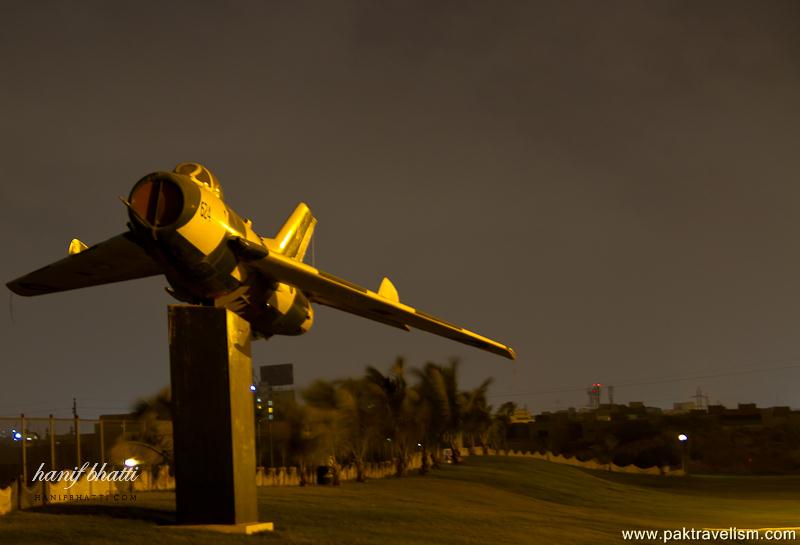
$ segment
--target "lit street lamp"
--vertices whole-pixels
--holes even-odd
[[[678,435],[678,441],[680,442],[682,449],[682,467],[686,475],[688,475],[688,435],[682,433]]]

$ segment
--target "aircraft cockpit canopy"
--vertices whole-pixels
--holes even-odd
[[[176,166],[173,171],[178,174],[184,175],[188,177],[197,184],[203,185],[210,189],[221,199],[223,198],[222,188],[216,177],[204,166],[198,163],[190,162],[185,162]]]

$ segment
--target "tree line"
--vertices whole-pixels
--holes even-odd
[[[298,467],[302,485],[311,469],[320,466],[329,466],[335,484],[342,466],[355,467],[357,480],[364,481],[367,463],[392,461],[396,476],[407,475],[413,455],[421,456],[420,474],[424,474],[446,462],[461,463],[460,446],[466,446],[471,453],[477,448],[507,448],[506,437],[516,405],[510,402],[502,404],[495,412],[487,400],[487,393],[493,379],[488,377],[475,388],[463,390],[459,388],[459,360],[453,359],[446,364],[426,363],[420,368],[409,368],[403,358],[397,358],[386,372],[369,365],[361,377],[336,380],[316,380],[301,392],[302,402],[282,396],[274,396],[274,421],[268,421],[268,403],[254,395],[254,405],[257,427],[258,465],[267,465],[275,452],[278,465]],[[140,424],[136,433],[122,439],[121,452],[133,442],[145,443],[164,455],[163,464],[172,461],[172,437],[157,423],[172,419],[173,408],[168,387],[154,396],[138,401],[133,410]]]
[[[327,465],[332,469],[334,483],[342,466],[354,466],[359,482],[364,480],[365,465],[370,462],[392,460],[396,476],[407,474],[412,457],[418,453],[421,457],[420,473],[424,474],[445,462],[444,454],[448,448],[449,461],[460,463],[460,447],[463,443],[468,449],[504,447],[506,434],[515,405],[507,402],[494,412],[487,400],[487,391],[493,380],[489,377],[475,388],[464,390],[459,389],[459,361],[454,359],[444,365],[427,362],[420,368],[408,368],[404,359],[398,358],[385,373],[369,365],[362,377],[337,380],[317,380],[301,392],[304,403],[288,401],[276,402],[276,419],[284,423],[284,432],[277,437],[284,454],[298,466],[301,475],[314,465]]]

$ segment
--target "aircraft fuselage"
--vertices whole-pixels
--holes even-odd
[[[229,241],[240,238],[262,246],[263,240],[252,228],[251,222],[245,220],[225,203],[220,190],[199,184],[178,173],[156,172],[141,179],[132,189],[128,203],[131,229],[147,253],[160,264],[171,287],[169,291],[175,298],[189,303],[222,306],[229,308],[250,322],[254,332],[265,337],[275,334],[298,335],[309,330],[313,322],[313,310],[307,299],[300,290],[286,284],[270,282],[259,275],[251,275],[241,264]]]

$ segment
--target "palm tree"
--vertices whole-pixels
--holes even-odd
[[[431,467],[431,463],[432,453],[436,444],[436,438],[433,426],[433,416],[435,412],[434,404],[431,401],[425,394],[421,380],[412,388],[413,393],[411,410],[414,415],[414,435],[417,439],[416,448],[420,450],[421,464],[419,471],[421,475],[427,474]],[[414,373],[419,370],[413,369]]]
[[[414,371],[419,380],[419,389],[422,395],[427,399],[431,409],[431,424],[427,434],[429,438],[433,440],[432,454],[434,466],[438,466],[440,449],[445,448],[451,449],[453,463],[460,463],[459,437],[462,431],[462,410],[458,387],[458,369],[461,363],[456,359],[451,359],[449,365],[443,366],[428,362],[421,370]]]
[[[172,420],[173,405],[171,399],[171,392],[169,387],[164,387],[153,396],[138,399],[134,405],[132,412],[136,417],[145,417],[160,420]]]
[[[517,409],[517,404],[509,401],[502,404],[494,415],[492,421],[491,427],[489,431],[489,441],[493,444],[496,449],[507,449],[507,434],[510,424],[512,416]]]
[[[366,381],[372,385],[378,401],[378,413],[386,416],[381,427],[387,442],[391,445],[390,450],[394,456],[396,475],[401,476],[405,474],[414,448],[422,438],[422,431],[420,423],[416,417],[415,409],[419,401],[419,397],[416,391],[408,386],[405,376],[405,361],[399,357],[386,375],[370,365],[366,370]]]
[[[441,456],[441,450],[445,442],[445,434],[451,418],[451,405],[448,396],[447,386],[440,366],[429,362],[421,369],[414,369],[413,372],[417,378],[416,388],[419,397],[418,410],[424,418],[425,424],[422,442],[422,457],[423,461],[422,474],[428,471],[428,457],[430,456],[434,468],[439,467]]]
[[[458,370],[461,362],[457,359],[451,359],[448,366],[443,366],[440,368],[444,382],[449,408],[449,417],[446,424],[444,437],[446,445],[452,450],[452,460],[454,464],[460,463],[461,461],[459,438],[463,428],[462,417],[462,413],[459,396],[458,381]]]
[[[381,444],[383,427],[386,417],[379,408],[381,395],[374,385],[365,379],[346,379],[339,383],[337,391],[337,405],[343,413],[348,423],[347,443],[350,455],[356,468],[356,481],[364,482],[364,471],[366,458],[370,449]]]
[[[292,401],[286,401],[282,408],[283,419],[287,426],[288,435],[285,447],[288,452],[289,458],[294,460],[297,464],[301,487],[308,484],[308,470],[318,463],[322,458],[320,446],[322,441],[320,430],[313,424],[307,408]]]
[[[173,450],[174,450],[171,424],[173,408],[170,387],[164,387],[155,395],[137,400],[131,414],[135,417],[137,425],[135,431],[127,437],[122,437],[114,448],[116,452],[125,452],[129,450],[139,452],[143,447],[161,455],[163,463],[170,463],[173,459]],[[151,463],[159,464],[151,460]]]
[[[328,453],[328,463],[333,473],[333,484],[339,484],[339,475],[342,459],[347,451],[346,439],[349,422],[347,416],[340,410],[337,400],[337,385],[333,382],[322,380],[315,380],[302,394],[307,406],[307,412],[310,423],[319,433],[318,437],[320,450]]]
[[[474,389],[460,394],[460,406],[462,413],[463,434],[468,446],[470,456],[475,454],[476,439],[486,452],[489,432],[492,422],[492,409],[487,402],[487,389],[494,379],[488,378]]]
[[[382,427],[386,419],[380,412],[380,391],[371,383],[365,379],[346,379],[333,382],[316,381],[302,394],[307,403],[317,411],[317,419],[323,422],[327,431],[327,440],[328,448],[335,461],[334,470],[334,483],[336,483],[339,465],[346,460],[351,460],[356,469],[356,480],[363,483],[366,458],[371,447],[380,444]]]

